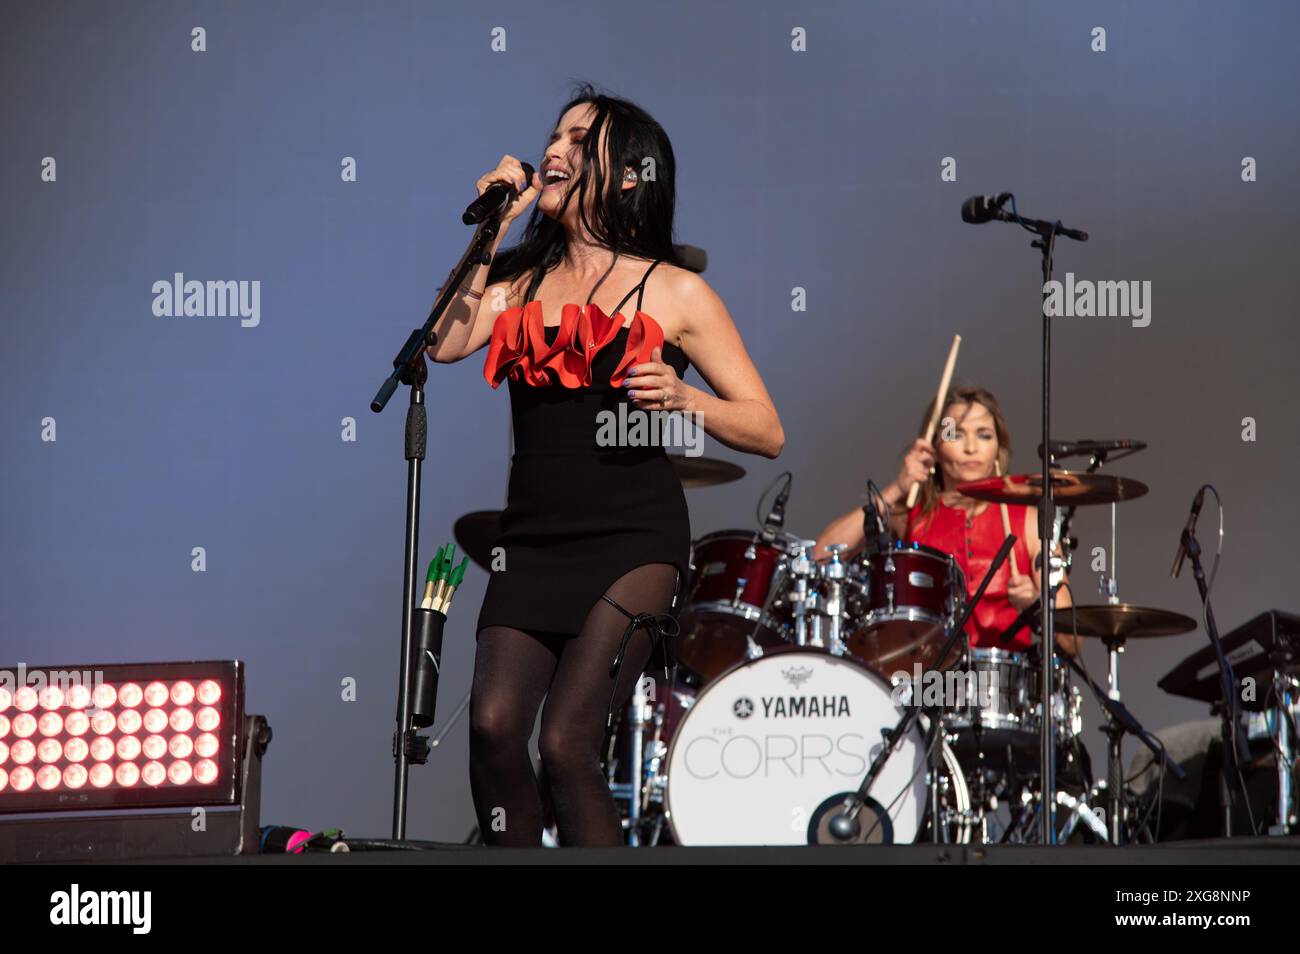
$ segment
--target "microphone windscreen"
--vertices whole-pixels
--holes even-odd
[[[982,224],[988,221],[990,217],[988,205],[988,196],[974,196],[967,199],[963,204],[961,210],[962,221],[971,224]]]

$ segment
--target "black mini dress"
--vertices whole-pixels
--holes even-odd
[[[666,422],[669,412],[638,409],[628,400],[623,382],[631,366],[650,360],[653,347],[661,345],[663,361],[683,376],[690,362],[678,346],[664,342],[659,323],[641,310],[645,283],[657,260],[609,317],[597,305],[564,305],[560,324],[546,327],[539,302],[532,300],[539,280],[535,275],[524,304],[500,314],[493,328],[484,375],[493,388],[508,379],[515,444],[498,546],[504,549],[503,567],[492,571],[475,630],[499,624],[528,631],[577,636],[594,605],[620,576],[645,563],[668,563],[678,568],[678,594],[686,577],[691,545],[687,505],[680,480],[647,418],[640,435],[625,426],[641,414]],[[634,292],[639,296],[632,322],[625,327],[621,309]]]

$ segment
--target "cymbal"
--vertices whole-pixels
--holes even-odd
[[[1170,611],[1121,603],[1054,608],[1053,627],[1060,632],[1074,632],[1080,636],[1102,639],[1106,642],[1121,642],[1130,638],[1149,638],[1178,635],[1196,630],[1198,623],[1193,618]]]
[[[745,469],[737,464],[722,460],[704,457],[689,457],[679,454],[667,454],[685,490],[718,485],[738,480],[745,475]]]
[[[464,515],[455,522],[453,530],[454,539],[463,552],[481,568],[490,571],[491,553],[501,532],[500,523],[501,510],[486,510],[473,512]]]
[[[1134,479],[1098,473],[1079,473],[1062,470],[1052,470],[1053,500],[1065,506],[1104,504],[1134,499],[1148,493],[1148,486]],[[1041,500],[1043,483],[1041,473],[998,476],[956,485],[955,491],[971,498],[1009,504],[1036,504]]]

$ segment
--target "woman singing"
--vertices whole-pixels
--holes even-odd
[[[976,590],[1006,536],[999,505],[968,498],[952,488],[959,484],[1006,473],[1010,456],[1010,433],[997,401],[989,391],[976,387],[955,387],[947,393],[938,448],[919,436],[908,452],[896,479],[881,491],[896,538],[927,545],[951,554],[963,571],[970,593]],[[1023,609],[1036,601],[1041,590],[1041,575],[1036,565],[1041,546],[1036,507],[1008,504],[1011,532],[1018,537],[1009,559],[997,571],[966,627],[972,645],[1023,651],[1034,642],[1029,628],[1022,628],[1009,643],[999,640]],[[860,550],[864,544],[863,511],[858,508],[836,519],[818,535],[817,556],[825,556],[828,543],[849,544],[848,554]],[[1072,656],[1076,651],[1077,638],[1056,632],[1057,647]],[[904,503],[912,486],[919,481],[922,486],[915,506],[909,511]],[[1055,606],[1070,606],[1069,591],[1063,588],[1058,591]],[[932,401],[922,421],[920,433],[924,434],[934,405]]]
[[[674,264],[674,157],[667,134],[642,108],[584,86],[562,111],[537,174],[526,183],[521,163],[509,155],[475,184],[481,195],[493,182],[513,182],[522,192],[505,214],[494,254],[511,222],[537,200],[519,243],[473,273],[450,309],[449,327],[429,353],[437,362],[457,362],[488,345],[484,374],[492,388],[508,380],[515,447],[497,551],[504,556],[491,575],[477,625],[477,649],[471,699],[470,782],[482,836],[491,845],[540,846],[544,806],[527,745],[544,696],[538,749],[561,845],[623,845],[621,819],[599,764],[608,711],[622,709],[649,660],[685,575],[691,542],[682,487],[662,446],[629,440],[611,447],[600,422],[626,417],[683,411],[725,446],[773,459],[785,441],[778,415],[722,301],[699,276]],[[713,395],[683,383],[686,365],[694,364]],[[622,310],[636,296],[629,318]]]

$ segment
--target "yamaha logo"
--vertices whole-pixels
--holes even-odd
[[[733,712],[737,718],[746,719],[750,717],[754,711],[754,705],[752,700],[747,697],[739,697],[733,704]]]

